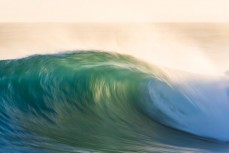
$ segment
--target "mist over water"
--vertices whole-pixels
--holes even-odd
[[[85,151],[118,152],[228,152],[229,132],[229,124],[227,120],[229,110],[228,53],[229,28],[228,24],[199,23],[129,24],[81,24],[39,23],[30,24],[17,23],[13,24],[0,24],[0,132],[1,136],[0,151],[35,152],[81,152]]]
[[[143,60],[149,63],[192,72],[205,74],[208,73],[224,73],[227,69],[228,62],[227,58],[229,55],[227,54],[229,33],[228,24],[218,23],[183,23],[177,24],[173,23],[155,24],[130,24],[108,24],[95,24],[85,24],[43,23],[30,23],[25,24],[21,23],[9,24],[5,23],[0,25],[1,40],[0,49],[0,59],[7,59],[23,57],[28,55],[39,54],[55,53],[74,50],[101,50],[121,53],[130,55]]]

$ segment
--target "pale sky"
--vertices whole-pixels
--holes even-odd
[[[0,0],[0,22],[229,22],[229,0]]]

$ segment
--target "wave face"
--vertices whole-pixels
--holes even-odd
[[[207,115],[205,104],[199,105],[196,97],[189,92],[178,85],[171,83],[158,67],[149,66],[145,63],[129,56],[111,53],[99,52],[94,51],[82,52],[78,52],[50,55],[37,55],[21,59],[0,61],[0,151],[7,152],[15,151],[20,152],[92,152],[96,151],[103,152],[177,152],[195,151],[204,152],[218,151],[223,152],[228,149],[227,145],[209,142],[204,140],[216,139],[222,141],[229,141],[229,134],[225,128],[229,127],[225,121],[212,122],[206,119],[212,117]],[[211,126],[213,123],[223,123],[218,126]],[[217,121],[217,116],[213,115],[213,119]],[[211,128],[203,127],[204,124],[209,127]]]

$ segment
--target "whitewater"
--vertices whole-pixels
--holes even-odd
[[[28,52],[23,50],[14,54],[9,50],[16,49],[5,45],[4,49],[8,49],[9,53],[2,53],[0,65],[0,152],[111,152],[202,152],[229,152],[229,124],[226,119],[229,114],[229,87],[227,66],[219,66],[206,57],[200,48],[183,45],[175,41],[155,39],[156,33],[148,32],[144,26],[143,34],[145,39],[150,36],[150,42],[145,41],[141,43],[142,52],[137,46],[120,48],[106,46],[100,48],[98,44],[91,44],[90,48],[96,48],[90,51],[87,47],[76,50],[57,50],[47,47],[48,51],[44,50],[36,51],[33,45],[28,45],[32,51]],[[120,39],[116,39],[115,44],[122,46]],[[136,29],[127,32],[133,34]],[[108,48],[118,49],[113,52]],[[177,50],[171,53],[168,49]],[[78,42],[78,46],[86,44]],[[152,39],[154,44],[150,46]],[[156,51],[151,51],[153,47]]]

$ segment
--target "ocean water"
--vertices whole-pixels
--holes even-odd
[[[166,74],[157,66],[149,66],[144,62],[130,56],[114,53],[110,53],[95,51],[79,51],[59,54],[39,55],[30,56],[22,59],[6,60],[0,61],[0,136],[0,152],[119,152],[219,152],[229,152],[229,147],[227,141],[229,140],[227,116],[228,114],[228,103],[222,103],[222,109],[216,107],[209,102],[199,105],[200,101],[205,99],[195,99],[195,95],[189,91],[181,90],[181,86],[170,81]],[[204,87],[210,86],[208,82],[205,83],[201,82]]]
[[[78,24],[38,23],[34,24],[16,23],[1,23],[0,28],[0,153],[58,153],[93,152],[141,152],[164,153],[229,153],[229,86],[228,47],[229,33],[228,24],[213,23],[139,24]]]

